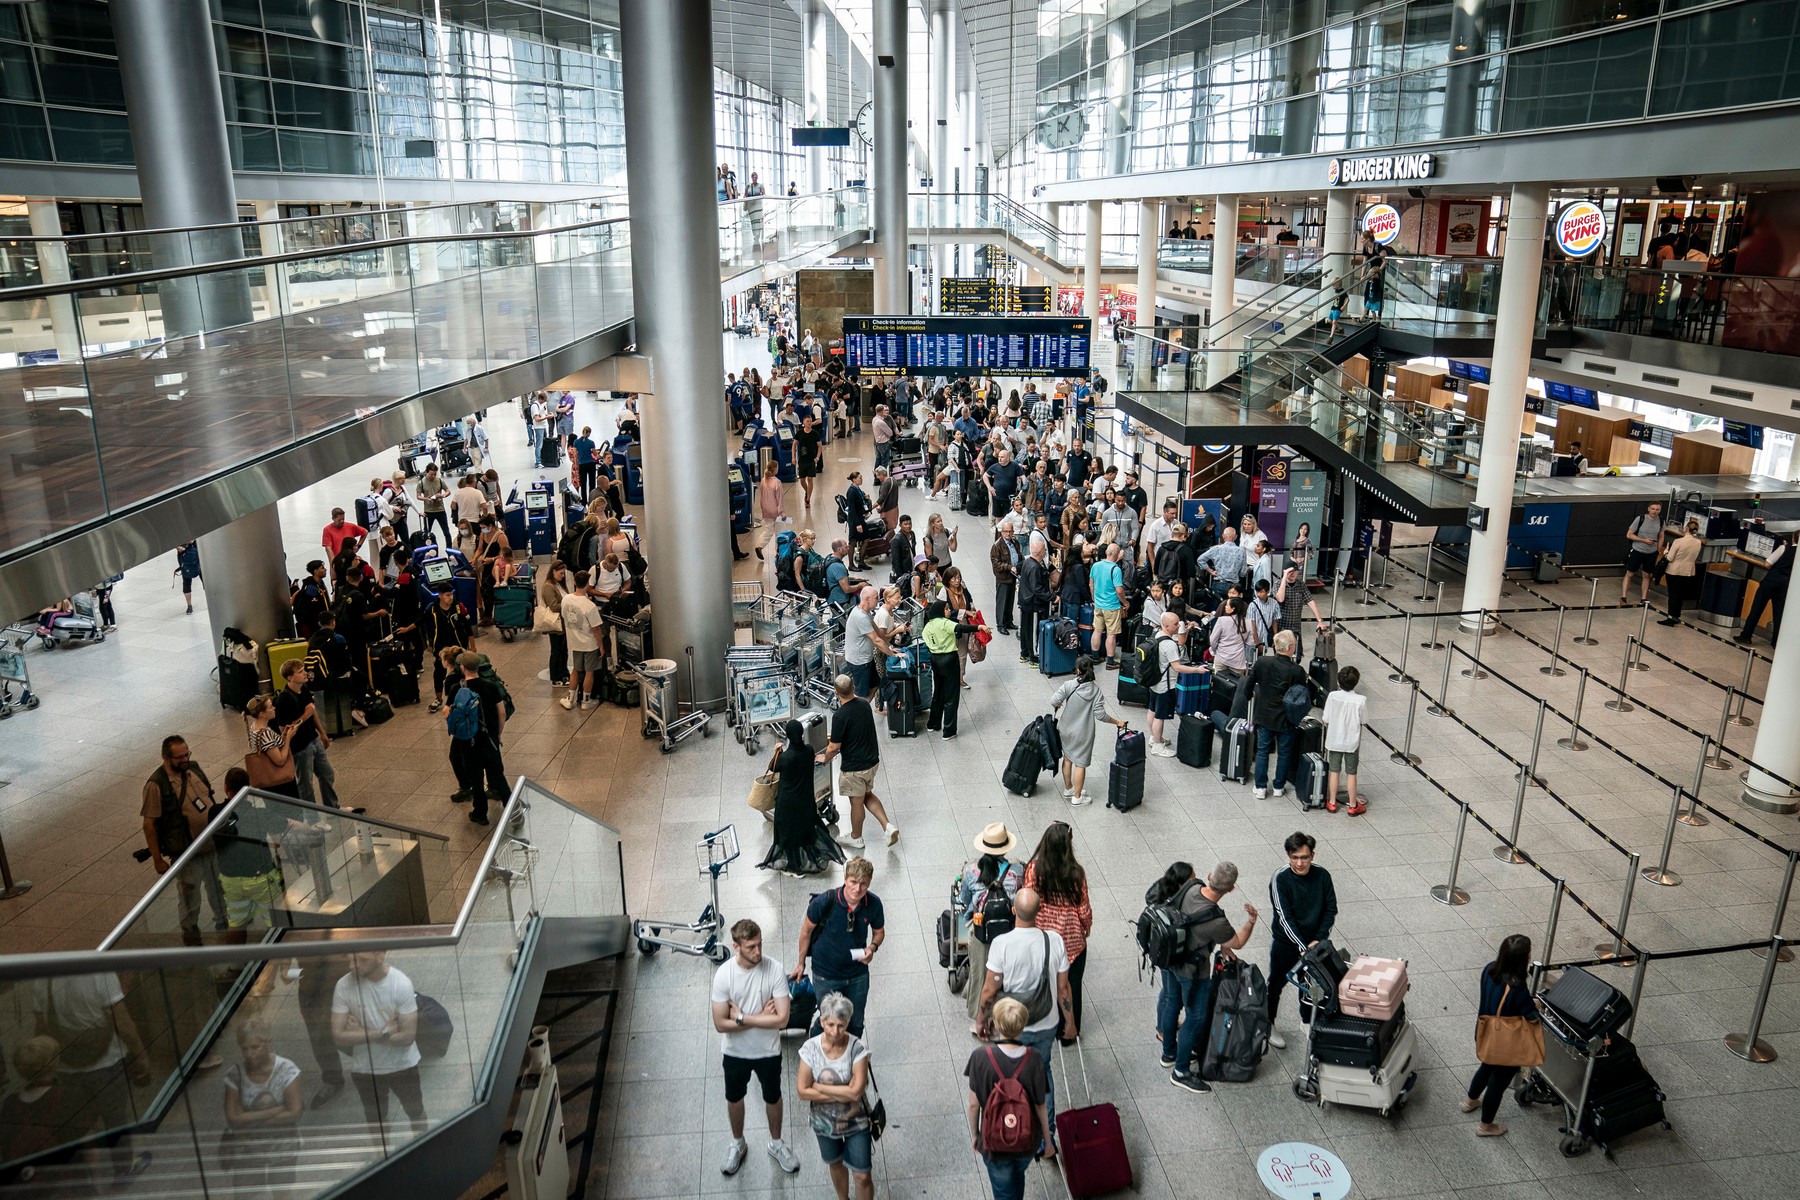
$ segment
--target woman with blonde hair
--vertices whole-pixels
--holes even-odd
[[[262,790],[301,799],[297,781],[297,770],[289,743],[299,722],[280,727],[274,724],[276,709],[273,695],[262,694],[251,698],[244,709],[250,753],[246,756],[246,770],[251,771],[252,785]]]

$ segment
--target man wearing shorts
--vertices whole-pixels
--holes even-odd
[[[1122,592],[1122,570],[1119,564],[1122,552],[1118,543],[1106,546],[1104,559],[1096,563],[1089,576],[1094,608],[1094,629],[1096,641],[1103,632],[1105,636],[1105,666],[1109,669],[1118,669],[1118,638],[1123,631],[1124,599]]]
[[[850,610],[845,623],[844,646],[845,670],[857,697],[866,698],[874,693],[877,681],[875,661],[877,653],[885,657],[889,652],[885,637],[873,622],[879,596],[878,588],[866,584],[860,589],[857,606]]]
[[[585,569],[576,572],[574,589],[565,594],[561,602],[560,613],[571,661],[569,694],[559,702],[565,710],[594,708],[597,704],[598,674],[602,667],[599,639],[602,620],[598,608],[589,595],[590,572]]]
[[[1629,604],[1629,586],[1634,572],[1640,578],[1641,602],[1647,602],[1653,569],[1663,531],[1661,503],[1650,503],[1645,514],[1635,520],[1626,532],[1628,550],[1624,565],[1625,573],[1622,581],[1620,604]]]
[[[839,779],[840,790],[849,802],[851,813],[850,834],[837,838],[841,845],[859,851],[866,847],[861,834],[866,813],[872,813],[885,830],[887,844],[891,846],[897,842],[900,832],[872,788],[879,764],[877,727],[872,708],[867,700],[854,694],[854,686],[850,675],[839,675],[834,682],[838,706],[832,717],[827,748],[815,760],[820,764],[828,763],[833,756],[842,755]]]
[[[744,1141],[745,1101],[752,1075],[757,1079],[762,1093],[770,1135],[767,1151],[785,1173],[797,1173],[800,1163],[782,1139],[783,1119],[781,1034],[788,1022],[790,1001],[786,975],[780,962],[764,956],[760,925],[746,917],[730,928],[735,954],[716,970],[710,993],[713,1026],[721,1035],[726,1098],[732,1139],[721,1167],[722,1174],[733,1175],[740,1169],[748,1152]]]

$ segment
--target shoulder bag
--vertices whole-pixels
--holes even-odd
[[[253,749],[245,756],[244,763],[251,787],[264,790],[294,782],[297,777],[297,768],[290,753],[287,763],[276,764],[264,750]]]
[[[1478,1017],[1476,1032],[1477,1057],[1481,1063],[1494,1066],[1536,1067],[1545,1061],[1545,1044],[1541,1025],[1522,1016],[1505,1016],[1484,1014]],[[1511,988],[1508,984],[1497,1007],[1504,1009]]]

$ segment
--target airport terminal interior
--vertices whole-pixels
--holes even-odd
[[[1770,148],[1800,144],[1800,9],[1778,0],[28,0],[0,5],[0,1191],[23,1197],[932,1197],[1454,1197],[1465,1200],[1788,1195],[1800,1174],[1799,643],[1779,644],[1800,525],[1800,168]]]

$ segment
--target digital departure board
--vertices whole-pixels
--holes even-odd
[[[1051,312],[1052,289],[1047,286],[1025,286],[1003,285],[988,277],[951,277],[940,280],[940,308],[945,315],[973,315],[1007,313],[1046,314]]]
[[[1042,317],[890,317],[856,316],[843,318],[846,363],[854,373],[867,376],[910,374],[961,376],[1085,376],[1090,372],[1091,321],[1085,318]]]

